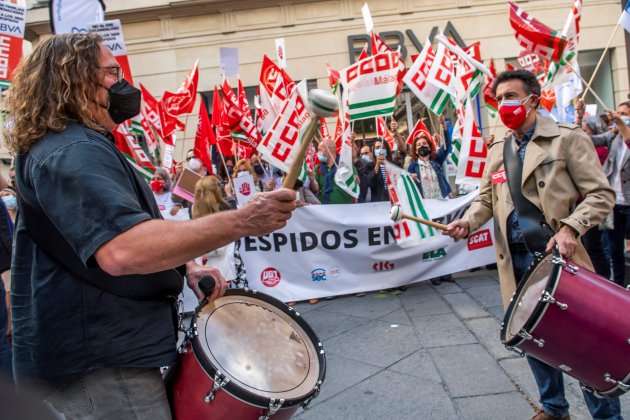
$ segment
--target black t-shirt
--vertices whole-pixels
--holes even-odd
[[[109,294],[73,276],[49,257],[34,242],[22,220],[17,220],[12,269],[12,304],[15,375],[20,383],[33,379],[59,382],[75,374],[107,366],[154,367],[170,365],[176,360],[176,338],[172,316],[172,301],[164,299],[138,301]],[[73,124],[60,133],[50,132],[33,146],[27,155],[18,155],[16,162],[17,183],[19,191],[29,203],[45,213],[87,267],[95,265],[94,253],[100,246],[139,223],[159,217],[159,211],[154,200],[145,182],[138,182],[139,176],[109,139],[77,124]],[[138,188],[148,189],[143,194]],[[160,245],[147,243],[147,247]]]

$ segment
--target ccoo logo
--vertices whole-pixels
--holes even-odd
[[[268,267],[262,271],[260,276],[261,282],[264,286],[269,287],[274,287],[280,283],[281,277],[280,272],[276,269],[272,267]]]

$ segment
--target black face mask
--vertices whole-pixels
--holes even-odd
[[[264,170],[262,166],[258,164],[256,165],[254,165],[253,168],[256,174],[261,175],[265,174],[264,173]]]
[[[429,155],[430,151],[430,149],[429,148],[425,146],[421,146],[418,150],[419,155],[424,157],[425,156]]]
[[[141,91],[130,84],[124,79],[121,80],[112,85],[108,90],[109,102],[108,112],[113,121],[117,124],[119,124],[139,114],[141,105]]]

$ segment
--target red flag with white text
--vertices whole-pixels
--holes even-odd
[[[567,43],[561,34],[547,26],[530,15],[517,5],[509,1],[509,17],[510,23],[515,33],[516,39],[523,49],[539,55],[547,60],[555,62],[559,62]]]
[[[390,147],[390,150],[394,150],[396,145],[395,139],[387,127],[385,121],[382,117],[376,117],[377,132],[377,136],[383,139],[387,142]]]

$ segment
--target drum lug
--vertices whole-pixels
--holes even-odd
[[[541,296],[539,300],[541,302],[545,303],[549,303],[557,305],[561,310],[566,310],[568,309],[568,305],[557,301],[548,291],[544,291]]]
[[[281,399],[277,400],[277,403],[275,398],[271,398],[268,411],[264,416],[260,416],[257,420],[267,420],[278,411],[280,410],[283,405],[285,401],[285,399]]]
[[[223,387],[229,383],[230,379],[225,376],[221,373],[217,372],[213,379],[213,386],[212,390],[207,393],[203,398],[204,402],[208,404],[214,400],[216,391]]]
[[[540,347],[544,347],[545,341],[544,339],[533,339],[533,342],[537,344],[539,348]]]
[[[526,355],[522,350],[517,347],[506,345],[505,344],[505,348],[509,351],[510,351],[517,353],[519,356],[523,357]]]
[[[322,380],[318,381],[314,388],[314,392],[312,396],[307,399],[301,406],[304,410],[308,410],[313,399],[317,398],[320,392],[322,381],[320,381]]]
[[[540,347],[544,347],[545,341],[544,339],[538,339],[534,338],[531,334],[524,330],[521,330],[517,335],[526,340],[531,340],[535,343]]]
[[[620,388],[625,392],[630,391],[630,384],[626,384],[620,381],[613,378],[611,374],[607,373],[604,376],[605,381],[614,384]]]

